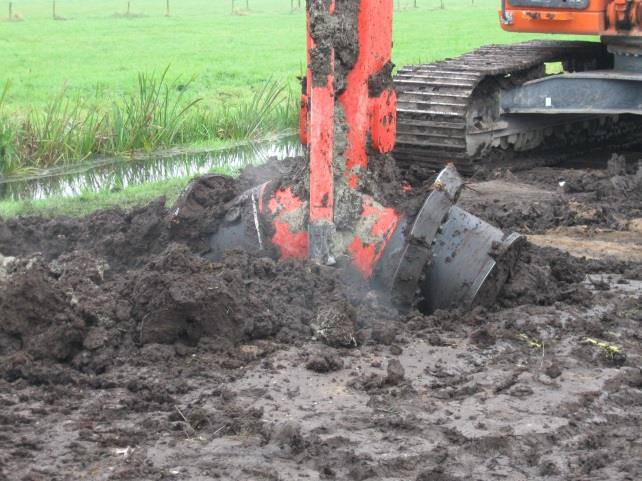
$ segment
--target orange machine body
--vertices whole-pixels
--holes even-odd
[[[588,5],[584,8],[563,8],[543,6],[528,6],[523,2],[513,2],[505,0],[504,11],[499,12],[501,26],[505,31],[520,32],[570,34],[614,36],[642,36],[642,0],[588,0]],[[519,6],[512,3],[519,3]]]

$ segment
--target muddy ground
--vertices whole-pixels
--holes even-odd
[[[636,175],[636,155],[630,154],[624,172],[604,157],[567,168],[487,169],[471,180],[459,204],[505,229],[522,232],[530,237],[514,273],[493,308],[401,314],[381,303],[373,291],[356,296],[333,269],[296,261],[277,262],[233,251],[218,263],[203,259],[207,238],[225,215],[224,203],[272,169],[254,169],[239,180],[215,177],[198,186],[188,208],[176,219],[160,200],[130,212],[115,209],[98,212],[84,219],[21,219],[0,221],[0,479],[17,480],[441,480],[642,480],[642,371],[642,185]],[[343,330],[327,334],[327,320],[338,321]]]

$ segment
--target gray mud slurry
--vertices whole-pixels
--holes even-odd
[[[596,442],[604,446],[601,455],[613,462],[604,479],[632,479],[617,471],[630,460],[606,454],[610,441],[590,439],[609,425],[618,427],[619,435],[630,438],[640,421],[640,406],[624,408],[619,400],[610,398],[609,386],[625,373],[634,373],[635,369],[604,365],[599,367],[575,358],[572,351],[582,345],[580,337],[571,335],[545,341],[543,350],[526,348],[509,335],[488,349],[477,349],[468,340],[443,338],[447,346],[433,346],[424,339],[407,339],[399,356],[392,355],[388,347],[374,346],[340,352],[346,369],[321,375],[306,370],[300,361],[308,354],[324,347],[309,343],[279,352],[267,359],[279,368],[267,371],[259,367],[247,370],[243,377],[227,387],[236,393],[236,402],[263,410],[263,429],[271,439],[236,439],[224,444],[219,440],[204,443],[195,454],[192,444],[184,441],[178,453],[163,462],[181,465],[190,480],[200,469],[180,460],[197,459],[213,452],[230,479],[243,479],[247,473],[261,473],[261,477],[246,479],[271,479],[269,473],[278,473],[280,479],[421,479],[422,473],[439,473],[438,479],[535,479],[546,474],[558,479],[602,479],[581,477],[593,469],[582,466],[582,443]],[[406,371],[402,385],[363,391],[354,387],[354,380],[382,376],[389,360],[398,359]],[[529,324],[545,323],[561,315],[555,308],[547,308],[534,315]],[[590,309],[570,313],[571,318],[596,319],[602,314]],[[635,291],[621,290],[617,296],[641,295],[640,282]],[[639,366],[639,353],[629,360]],[[583,412],[598,411],[587,417]],[[158,446],[151,450],[166,451]]]
[[[399,314],[370,292],[360,298],[333,270],[295,261],[277,262],[236,252],[214,263],[200,257],[206,239],[226,214],[225,203],[260,178],[268,167],[251,169],[238,181],[216,177],[202,179],[180,217],[172,219],[162,199],[133,211],[105,210],[84,219],[0,219],[0,480],[40,481],[99,480],[364,480],[412,481],[515,480],[642,480],[642,344],[642,265],[638,253],[642,200],[638,191],[621,191],[622,178],[614,184],[606,170],[535,169],[519,172],[495,171],[475,181],[463,195],[462,206],[508,230],[519,230],[531,239],[493,309]],[[356,347],[330,347],[316,339],[315,323],[328,305],[350,320],[354,310]],[[557,189],[564,179],[573,189]]]
[[[45,415],[40,403],[25,394],[37,388],[17,389],[26,400],[8,406],[9,395],[3,394],[6,417],[17,420],[39,417],[38,426],[17,422],[12,429],[21,441],[15,450],[28,450],[33,442],[38,446],[30,460],[32,474],[37,466],[48,466],[47,473],[84,473],[67,479],[362,479],[405,480],[440,474],[436,479],[596,479],[634,479],[640,472],[632,457],[642,449],[637,435],[642,414],[639,371],[640,353],[635,342],[619,339],[629,356],[626,367],[620,367],[584,348],[581,335],[550,328],[552,322],[594,322],[613,307],[606,302],[601,310],[587,308],[561,312],[554,306],[525,310],[519,307],[503,315],[519,320],[523,329],[541,329],[544,348],[531,348],[512,332],[496,335],[494,344],[480,348],[473,340],[443,329],[438,343],[429,336],[404,334],[393,346],[370,345],[357,349],[332,349],[313,341],[294,346],[259,343],[238,345],[235,357],[250,360],[237,369],[227,370],[215,366],[222,361],[204,350],[178,354],[173,346],[147,345],[139,366],[120,366],[106,376],[104,389],[67,389],[63,411]],[[339,356],[345,368],[321,374],[305,369],[305,360],[319,352]],[[364,387],[368,379],[385,378],[387,364],[396,358],[404,368],[404,377],[398,384]],[[615,284],[614,302],[642,294],[642,282],[632,287]],[[120,378],[131,379],[126,389],[106,387]],[[152,362],[169,358],[165,366]],[[491,321],[486,327],[495,328],[498,323]]]

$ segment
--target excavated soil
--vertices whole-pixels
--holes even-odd
[[[642,480],[642,379],[641,364],[642,284],[642,190],[631,162],[624,173],[605,163],[587,168],[496,169],[470,182],[459,204],[504,229],[522,232],[530,238],[509,281],[492,308],[400,314],[381,301],[376,293],[353,288],[332,269],[298,261],[278,261],[234,251],[215,262],[206,259],[207,239],[226,214],[226,202],[257,181],[297,167],[298,163],[250,169],[238,180],[211,175],[194,184],[177,211],[160,199],[136,210],[106,209],[85,218],[27,218],[0,220],[0,479],[17,480],[368,480]],[[411,192],[403,209],[419,205]]]

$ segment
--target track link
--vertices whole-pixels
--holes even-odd
[[[567,69],[590,62],[609,62],[604,45],[595,42],[543,41],[539,40],[510,45],[488,45],[458,57],[433,63],[408,66],[400,69],[394,79],[398,95],[397,118],[397,139],[394,155],[402,168],[418,164],[423,168],[438,169],[448,162],[453,162],[463,174],[473,173],[475,163],[484,155],[471,152],[467,142],[475,112],[471,112],[473,100],[484,93],[479,91],[480,84],[490,77],[516,82],[521,78],[530,79],[527,74],[534,71],[544,72],[544,64],[550,62],[563,62]]]

